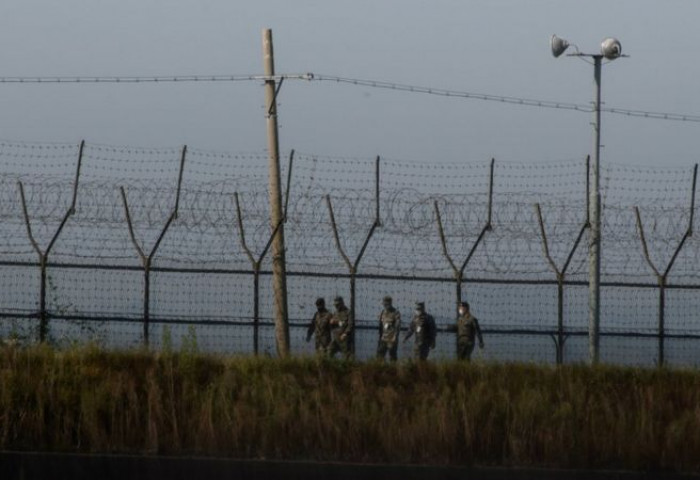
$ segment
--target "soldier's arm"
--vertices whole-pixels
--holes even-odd
[[[349,335],[353,333],[354,329],[354,313],[348,310],[348,316],[346,326],[345,333]]]
[[[307,328],[306,341],[309,342],[311,338],[315,329],[315,322],[316,316],[315,314],[312,318],[310,323]]]
[[[478,320],[474,317],[475,329],[479,343],[480,348],[483,348],[484,344],[481,329]]]
[[[350,336],[353,330],[353,320],[349,310],[347,310],[344,321],[344,325],[341,330],[340,339],[345,340],[349,336]]]
[[[403,341],[405,342],[412,336],[414,332],[415,322],[412,321],[409,325],[407,333],[404,337]]]
[[[394,313],[393,321],[394,325],[394,327],[393,334],[390,340],[392,342],[397,342],[400,340],[400,336],[401,320],[400,314],[397,309]]]

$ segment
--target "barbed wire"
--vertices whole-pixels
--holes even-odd
[[[4,306],[0,335],[36,339],[41,299],[50,322],[50,341],[89,339],[107,346],[132,346],[141,344],[145,325],[150,324],[149,344],[155,348],[180,340],[195,326],[199,348],[218,352],[253,353],[253,318],[259,319],[259,351],[274,354],[274,305],[270,255],[264,258],[258,278],[242,244],[236,206],[240,206],[246,245],[257,259],[271,238],[266,154],[257,152],[231,153],[178,148],[147,149],[84,145],[81,169],[77,175],[78,146],[14,144],[0,148],[0,289]],[[474,251],[465,271],[461,294],[485,322],[489,359],[554,361],[551,337],[557,326],[557,277],[545,255],[544,230],[549,254],[559,269],[568,260],[562,295],[567,362],[587,359],[588,287],[586,159],[571,159],[528,165],[487,160],[444,164],[389,159],[328,157],[305,153],[281,164],[284,177],[292,166],[286,225],[287,292],[291,342],[295,354],[312,354],[312,344],[305,343],[305,324],[310,320],[315,297],[348,296],[350,272],[335,243],[327,197],[331,199],[340,243],[353,263],[366,246],[357,270],[355,302],[358,359],[375,356],[376,318],[383,295],[390,294],[406,317],[415,300],[424,301],[441,327],[454,321],[455,275],[444,253],[437,221],[438,210],[444,230],[445,249],[457,267]],[[644,255],[634,207],[638,207],[652,262],[663,271],[686,238],[668,278],[665,308],[666,355],[669,363],[694,359],[695,344],[669,336],[698,335],[697,313],[700,309],[700,239],[685,236],[691,221],[692,169],[625,166],[607,162],[602,171],[602,320],[601,357],[603,361],[651,363],[657,356],[659,296],[658,280]],[[148,256],[162,238],[146,279],[145,265],[130,237],[120,188],[126,192],[136,242]],[[454,337],[439,334],[434,358],[453,358]],[[41,277],[42,262],[29,237],[30,231],[41,253],[55,240]],[[58,231],[71,207],[75,192],[75,211]],[[366,239],[376,219],[380,221],[368,243]],[[177,217],[165,228],[179,202]],[[260,283],[257,297],[254,291],[254,277]]]
[[[458,265],[466,258],[490,219],[491,228],[478,244],[466,269],[468,276],[501,279],[552,279],[554,274],[543,253],[543,242],[534,205],[540,203],[549,251],[556,264],[561,266],[571,253],[568,278],[585,278],[587,270],[585,241],[570,253],[587,217],[586,159],[523,165],[489,160],[448,165],[379,158],[379,199],[376,195],[377,159],[327,157],[304,153],[295,155],[285,229],[289,269],[305,272],[344,272],[348,271],[335,244],[326,197],[330,197],[342,246],[352,260],[358,256],[379,210],[380,226],[367,244],[360,270],[367,274],[452,276],[451,267],[442,250],[434,205],[439,208],[448,252]],[[149,252],[175,209],[182,148],[146,149],[85,145],[74,211],[52,250],[53,261],[139,265],[138,258],[130,239],[120,189],[124,187],[137,242]],[[164,237],[155,260],[158,265],[251,267],[241,245],[234,196],[238,193],[247,246],[260,255],[270,236],[266,154],[256,153],[224,153],[189,149],[184,163],[177,216]],[[650,168],[609,164],[601,171],[603,195],[603,275],[605,279],[653,279],[643,254],[633,206],[639,206],[652,259],[662,265],[667,264],[689,226],[691,188],[691,168]],[[9,150],[0,148],[0,259],[36,260],[36,254],[28,237],[18,183],[23,185],[30,226],[39,246],[46,249],[71,206],[76,176],[77,148],[15,144]],[[700,242],[690,239],[685,244],[671,273],[674,278],[700,282]],[[289,165],[283,161],[282,174],[286,175]]]

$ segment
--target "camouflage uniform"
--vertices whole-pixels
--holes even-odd
[[[345,360],[349,360],[353,358],[354,327],[354,322],[350,310],[344,304],[342,297],[336,297],[334,304],[336,309],[330,321],[331,326],[333,329],[333,339],[329,348],[329,356],[333,358],[337,352],[342,352]]]
[[[410,324],[408,332],[404,338],[404,343],[411,336],[415,334],[415,340],[413,352],[415,360],[426,360],[430,349],[434,349],[437,331],[435,321],[433,317],[425,312],[424,304],[421,302],[416,304],[416,312]]]
[[[330,322],[333,314],[325,308],[325,302],[322,298],[316,299],[316,305],[318,309],[310,323],[307,329],[307,335],[306,340],[309,341],[312,335],[315,337],[315,349],[317,354],[322,355],[327,354],[331,343],[331,326]]]
[[[385,297],[383,301],[385,309],[379,315],[379,338],[377,352],[377,358],[384,360],[388,350],[391,361],[396,361],[401,320],[400,312],[392,306],[392,301],[391,297]]]
[[[464,313],[458,316],[456,324],[450,329],[457,332],[457,359],[470,361],[471,355],[475,346],[475,340],[478,338],[480,349],[484,346],[482,334],[478,321],[469,311],[469,304],[463,301],[460,306],[464,309]]]

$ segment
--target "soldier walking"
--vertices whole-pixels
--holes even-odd
[[[317,312],[314,315],[307,329],[306,341],[309,342],[313,334],[315,338],[315,350],[318,355],[327,355],[331,342],[331,323],[332,313],[325,308],[325,300],[322,298],[317,298],[315,304],[317,308]]]
[[[459,308],[459,315],[457,319],[456,324],[450,327],[450,331],[456,331],[457,337],[457,359],[470,361],[472,353],[475,347],[475,340],[478,340],[480,349],[484,349],[484,344],[482,334],[478,320],[470,312],[470,307],[468,302],[461,302]]]
[[[400,313],[392,304],[392,298],[388,296],[383,297],[383,309],[379,316],[379,336],[377,352],[377,358],[384,360],[388,351],[390,360],[394,362],[397,360],[397,353],[399,336],[401,319]]]
[[[430,350],[435,348],[436,335],[437,331],[434,318],[425,311],[425,306],[423,302],[417,302],[415,306],[415,312],[407,333],[404,339],[404,343],[415,333],[415,340],[413,352],[415,360],[426,360]]]
[[[345,305],[342,297],[338,296],[334,300],[335,311],[330,321],[330,324],[333,330],[333,339],[329,348],[329,356],[334,357],[336,353],[341,352],[346,360],[351,360],[353,357],[354,323],[350,310]]]

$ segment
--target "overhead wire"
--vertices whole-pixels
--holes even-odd
[[[582,104],[506,96],[468,92],[390,82],[314,74],[309,80],[327,81],[367,87],[433,95],[447,97],[473,99],[534,107],[569,110],[592,113],[595,108],[590,104]],[[601,107],[601,112],[628,116],[664,120],[693,122],[700,123],[700,115],[648,111],[627,109],[612,107]]]
[[[576,111],[590,113],[594,111],[593,105],[518,97],[479,93],[375,80],[308,73],[288,74],[270,76],[254,74],[234,75],[182,75],[160,76],[62,76],[44,77],[40,76],[28,77],[16,76],[0,77],[0,84],[82,84],[99,83],[103,84],[126,83],[173,83],[267,81],[271,80],[278,81],[286,79],[328,82],[404,92],[455,98],[470,99],[541,108]],[[672,121],[700,123],[700,115],[628,109],[613,107],[600,107],[601,112],[632,117]]]
[[[37,83],[50,84],[61,83],[65,84],[86,83],[165,83],[212,82],[262,81],[271,80],[278,81],[284,79],[307,79],[309,74],[304,73],[302,74],[289,74],[268,76],[255,74],[233,75],[182,75],[160,76],[50,76],[44,77],[40,76],[30,77],[13,76],[9,77],[0,77],[0,83],[37,84]]]

